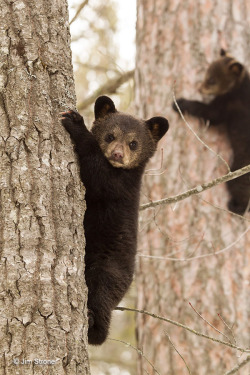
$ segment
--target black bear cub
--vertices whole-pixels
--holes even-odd
[[[209,122],[211,126],[222,123],[226,124],[229,139],[233,152],[233,160],[230,167],[232,171],[236,170],[250,164],[250,80],[249,73],[243,65],[232,57],[226,54],[225,50],[221,50],[221,57],[210,65],[205,75],[205,78],[200,88],[201,94],[212,96],[212,101],[208,104],[197,101],[188,100],[181,98],[176,100],[182,112],[201,118]],[[242,214],[249,208],[250,190],[250,173],[226,183],[231,197],[227,207],[235,213]],[[177,111],[175,104],[173,104],[173,108]]]
[[[130,286],[133,277],[137,242],[137,228],[140,188],[143,172],[146,164],[157,148],[157,143],[168,130],[168,121],[162,117],[154,117],[146,121],[135,118],[127,114],[117,111],[113,102],[109,97],[101,96],[95,101],[95,119],[91,131],[86,128],[82,116],[73,110],[62,113],[62,124],[69,133],[75,145],[75,149],[79,158],[81,178],[86,188],[86,200],[87,208],[84,219],[84,224],[86,241],[85,270],[86,283],[88,287],[88,307],[89,321],[88,340],[90,344],[99,345],[103,343],[107,337],[109,328],[112,310],[117,306]]]

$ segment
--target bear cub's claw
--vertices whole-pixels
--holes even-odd
[[[77,111],[73,110],[69,110],[69,111],[59,113],[61,114],[61,118],[60,119],[62,123],[62,124],[65,128],[71,135],[72,136],[81,134],[83,130],[84,124],[83,118]]]
[[[60,113],[62,117],[61,116],[61,120],[62,120],[64,124],[64,121],[71,120],[71,122],[76,122],[74,123],[81,122],[82,122],[82,117],[77,111],[73,110],[68,110],[70,111],[62,112]]]
[[[94,323],[94,314],[92,310],[90,309],[88,309],[88,322],[89,328],[93,327]]]

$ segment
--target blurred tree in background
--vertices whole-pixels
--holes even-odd
[[[160,114],[169,118],[170,128],[163,143],[163,167],[161,168],[161,151],[151,167],[155,170],[145,174],[142,198],[145,202],[175,195],[195,186],[227,173],[227,167],[216,154],[221,154],[228,162],[231,156],[231,150],[226,138],[223,126],[213,129],[193,118],[188,118],[192,128],[215,152],[211,152],[204,144],[196,138],[180,117],[173,112],[171,106],[174,90],[177,97],[199,98],[198,88],[209,63],[218,58],[221,46],[228,49],[230,53],[249,68],[250,55],[249,38],[250,5],[247,0],[222,1],[199,0],[195,1],[163,0],[137,0],[137,54],[135,80],[135,97],[137,113],[145,119],[154,114]],[[249,213],[244,219],[227,211],[228,194],[224,183],[208,191],[175,204],[142,211],[137,281],[138,295],[138,308],[178,321],[198,331],[245,348],[249,347],[249,282],[250,246]],[[224,374],[246,358],[246,354],[241,355],[237,350],[200,338],[180,328],[140,314],[137,319],[138,344],[160,373],[165,375],[188,374],[186,362],[192,375]],[[156,373],[144,358],[140,356],[137,374]],[[249,375],[249,363],[239,371],[240,375]],[[211,324],[213,328],[200,317],[197,312]],[[225,250],[217,255],[212,254],[221,250]],[[192,310],[189,301],[197,311]]]

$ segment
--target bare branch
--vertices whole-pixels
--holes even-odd
[[[226,342],[206,335],[198,332],[192,329],[191,328],[180,323],[164,317],[157,315],[153,313],[150,313],[144,310],[135,309],[124,307],[120,307],[120,306],[115,308],[115,310],[124,311],[128,311],[135,312],[150,316],[156,319],[165,321],[176,326],[183,328],[192,333],[196,335],[224,345],[232,348],[244,353],[244,352],[249,353],[250,353],[250,349],[247,349],[241,348],[229,342]]]
[[[182,258],[164,257],[151,255],[139,254],[140,257],[143,257],[152,259],[174,261],[179,261],[183,262],[184,261],[188,261],[196,259],[200,259],[205,258],[211,256],[216,256],[219,254],[229,250],[233,248],[233,246],[237,244],[241,238],[243,238],[250,229],[250,225],[249,227],[247,227],[245,231],[242,233],[240,235],[237,239],[230,244],[224,248],[220,250],[214,252],[201,255],[193,256],[194,257]]]
[[[185,199],[193,195],[196,195],[217,185],[234,179],[250,172],[250,165],[249,165],[242,168],[215,179],[207,183],[202,184],[195,187],[185,192],[178,195],[172,197],[166,198],[141,205],[140,208],[141,211],[150,208],[155,207],[159,205],[167,204],[176,203]]]
[[[74,16],[71,20],[69,24],[71,25],[77,18],[84,7],[88,4],[89,0],[86,0],[82,2],[79,6]]]
[[[203,317],[193,306],[190,301],[189,304],[191,307],[199,317],[211,327],[226,338],[229,342],[230,341],[229,337],[224,334],[224,333],[219,330],[213,325],[204,318]]]
[[[235,372],[239,372],[237,371],[244,366],[249,362],[250,362],[250,356],[246,356],[248,357],[243,361],[237,365],[232,369],[224,374],[227,375],[231,375],[237,373]]]
[[[229,331],[232,336],[233,339],[235,344],[236,344],[236,340],[234,336],[232,328],[230,327],[229,326],[225,321],[221,315],[222,314],[217,313],[219,314],[217,314],[218,316],[221,320],[225,326]]]
[[[77,65],[90,70],[93,70],[107,73],[109,71],[116,72],[114,73],[120,74],[120,70],[119,72],[118,68],[113,68],[109,66],[108,67],[97,65],[92,64],[88,63],[82,63],[81,61],[77,61],[76,63]]]
[[[173,347],[174,349],[183,361],[187,369],[189,374],[191,375],[191,372],[184,358],[175,346],[167,332],[165,330],[165,333],[170,343]]]
[[[121,340],[110,338],[107,339],[110,340],[122,343],[129,347],[130,347],[137,351],[137,353],[143,357],[149,364],[152,367],[156,374],[160,375],[160,374],[155,367],[145,356],[142,350],[139,349],[135,347],[131,344],[122,340]]]
[[[134,70],[132,70],[120,75],[120,76],[110,79],[110,80],[100,87],[91,95],[86,99],[80,103],[79,103],[77,107],[79,111],[83,110],[84,109],[94,102],[98,96],[105,94],[114,94],[121,85],[130,79],[133,78],[134,74]]]

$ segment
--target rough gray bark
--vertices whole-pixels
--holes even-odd
[[[226,211],[228,196],[225,184],[221,184],[201,194],[170,205],[157,207],[142,211],[141,218],[137,281],[138,293],[137,307],[182,323],[198,331],[220,339],[225,337],[202,320],[189,305],[189,301],[198,312],[231,340],[245,348],[249,347],[249,252],[250,244],[249,213],[244,220]],[[250,2],[245,0],[221,1],[137,0],[137,56],[135,78],[135,94],[138,113],[143,119],[158,114],[169,118],[170,128],[163,143],[163,166],[160,170],[161,152],[156,158],[151,172],[145,173],[142,203],[173,196],[227,173],[227,167],[194,136],[183,121],[173,112],[171,106],[174,88],[176,97],[199,98],[198,87],[208,64],[219,56],[221,46],[249,67],[249,32]],[[139,313],[137,317],[138,333],[138,345],[145,355],[162,375],[188,374],[187,368],[180,354],[184,358],[193,375],[224,374],[242,362],[246,364],[240,368],[240,375],[249,375],[249,365],[244,362],[246,353],[239,358],[237,351],[203,339],[181,329],[159,321]],[[193,118],[187,118],[192,127],[207,144],[228,161],[231,157],[230,149],[222,128],[208,129]],[[154,373],[143,357],[139,357],[138,374]],[[172,347],[169,336],[180,355]]]
[[[89,374],[87,347],[86,291],[84,277],[84,237],[82,225],[84,207],[84,189],[80,183],[77,163],[69,137],[58,121],[60,111],[64,110],[69,106],[75,106],[75,99],[68,24],[68,13],[66,0],[51,1],[53,0],[21,1],[1,0],[0,9],[0,212],[0,309],[1,313],[0,326],[0,374]],[[52,365],[38,364],[34,359],[55,361]]]

